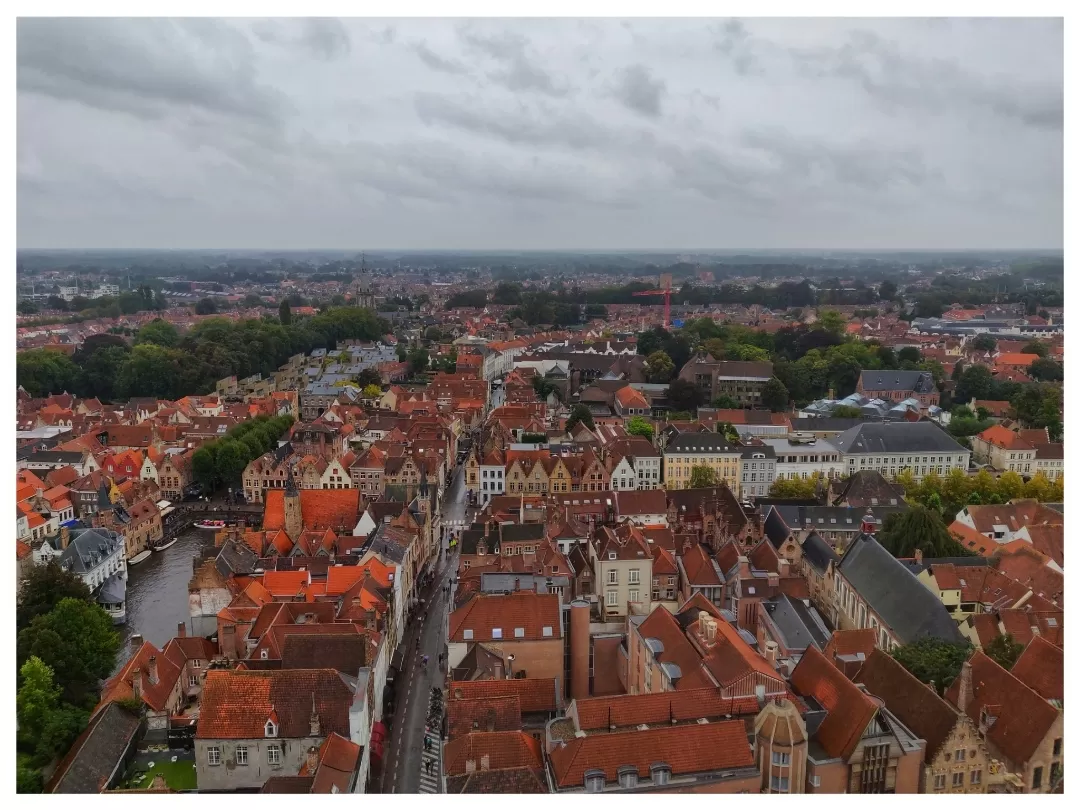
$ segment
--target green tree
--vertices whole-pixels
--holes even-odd
[[[676,411],[683,411],[694,414],[704,401],[704,397],[700,389],[692,382],[678,378],[670,382],[667,391],[667,398],[670,408]]]
[[[830,416],[837,418],[860,418],[862,415],[861,409],[854,406],[840,405],[842,406],[837,406],[831,411]]]
[[[979,363],[965,368],[958,379],[953,401],[961,403],[969,402],[973,399],[990,399],[994,381],[989,368]]]
[[[1049,353],[1046,344],[1036,339],[1025,344],[1021,351],[1022,353],[1038,355],[1041,358],[1046,358]]]
[[[217,305],[213,298],[204,297],[195,304],[194,310],[196,315],[214,315],[218,310]]]
[[[762,405],[774,412],[782,412],[788,409],[790,402],[790,396],[787,387],[777,377],[772,377],[765,384],[762,389],[761,398]]]
[[[34,618],[51,612],[62,599],[71,598],[82,600],[88,604],[92,603],[91,592],[80,576],[64,568],[54,559],[50,559],[47,563],[30,567],[19,589],[19,597],[16,609],[16,628],[20,630],[30,625]]]
[[[382,390],[379,385],[369,384],[363,387],[362,393],[365,398],[370,399],[376,399],[382,397]]]
[[[689,488],[694,489],[712,487],[717,485],[717,477],[714,469],[706,465],[694,465],[691,469],[689,484]]]
[[[995,636],[984,648],[983,652],[1006,670],[1011,670],[1017,659],[1023,651],[1024,647],[1021,643],[1017,642],[1009,632]]]
[[[1044,382],[1056,382],[1065,380],[1063,364],[1048,358],[1040,358],[1032,363],[1029,367],[1028,371],[1030,376],[1037,381]]]
[[[62,393],[71,389],[79,374],[79,369],[71,358],[61,352],[50,349],[33,349],[16,353],[16,380],[31,396],[40,397]]]
[[[124,347],[109,347],[90,354],[81,364],[79,383],[80,393],[88,397],[97,397],[105,401],[113,401],[116,397],[116,386],[117,380],[128,359],[131,349]]]
[[[739,409],[740,405],[732,398],[726,395],[723,395],[712,401],[712,407],[719,409]]]
[[[633,416],[627,423],[626,429],[628,434],[643,437],[647,439],[651,442],[654,436],[654,429],[652,424],[647,420],[640,416]]]
[[[218,443],[215,458],[218,479],[223,485],[234,486],[240,482],[244,470],[251,458],[248,448],[235,439],[225,439]]]
[[[781,498],[808,499],[816,496],[819,476],[814,475],[807,478],[782,478],[774,480],[769,493],[770,497]]]
[[[896,558],[911,558],[917,549],[927,558],[947,556],[967,556],[968,552],[953,539],[939,512],[919,502],[904,512],[890,514],[876,539]],[[935,496],[940,504],[940,483],[936,492],[932,491],[924,496],[928,502]]]
[[[249,293],[244,297],[243,303],[246,308],[254,308],[262,306],[263,302],[262,298],[258,295],[254,293]],[[341,303],[344,304],[344,298]]]
[[[996,339],[989,334],[983,333],[976,336],[972,341],[972,348],[979,351],[986,352],[993,352],[996,348]]]
[[[879,286],[878,293],[879,298],[884,301],[892,301],[896,300],[898,291],[897,286],[893,281],[886,280]]]
[[[716,422],[716,432],[724,435],[727,440],[733,444],[737,444],[741,443],[741,438],[735,426],[730,422]]]
[[[289,326],[292,322],[292,318],[291,307],[288,299],[286,298],[281,300],[279,307],[279,323],[283,326]]]
[[[149,323],[141,327],[136,334],[134,341],[135,345],[148,343],[173,349],[180,342],[180,336],[175,326],[157,317]]]
[[[664,383],[669,381],[672,377],[675,371],[674,363],[670,357],[662,350],[658,350],[646,357],[647,371],[649,382],[656,383]]]
[[[891,653],[894,658],[922,683],[933,685],[938,694],[943,694],[959,674],[964,663],[972,654],[973,648],[969,642],[954,643],[931,637],[928,637],[894,648]]]
[[[96,698],[98,683],[110,675],[114,667],[120,639],[108,614],[98,606],[89,604],[82,600],[68,597],[61,600],[51,612],[37,617],[17,635],[17,661],[20,666],[35,655],[53,670],[57,682],[62,686],[64,701],[79,707]]]
[[[372,367],[364,368],[354,379],[356,383],[363,388],[370,385],[381,386],[382,382],[381,376],[376,368]]]
[[[814,325],[814,328],[819,328],[825,331],[838,336],[844,333],[846,326],[846,319],[838,312],[834,310],[825,310],[819,314],[818,318]]]
[[[900,349],[897,353],[897,360],[902,363],[907,362],[915,364],[921,361],[921,354],[918,348],[909,346],[907,346]]]
[[[429,355],[427,350],[422,347],[415,347],[408,352],[407,359],[411,375],[417,375],[422,373],[427,369],[429,361]]]
[[[1021,476],[1014,471],[1009,470],[1003,473],[998,478],[996,484],[996,491],[1003,504],[1022,496],[1024,489],[1024,482]]]
[[[193,478],[208,493],[215,490],[219,481],[216,460],[216,443],[211,442],[202,445],[193,452],[191,464]]]
[[[18,742],[24,747],[30,750],[36,750],[42,732],[52,715],[59,707],[60,688],[54,684],[53,670],[38,657],[32,655],[24,662],[19,671],[21,684],[18,689],[16,700],[16,716],[18,731]]]
[[[588,407],[581,403],[573,405],[566,424],[566,431],[571,432],[578,424],[582,424],[591,430],[595,428],[593,417]]]

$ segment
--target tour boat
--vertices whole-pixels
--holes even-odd
[[[152,548],[154,552],[161,552],[169,548],[177,542],[180,536],[177,536],[162,545],[160,545]]]
[[[151,556],[151,548],[147,548],[128,560],[128,565],[134,565],[142,562]]]
[[[201,529],[218,530],[226,528],[226,522],[222,520],[202,520],[195,523],[195,527]]]

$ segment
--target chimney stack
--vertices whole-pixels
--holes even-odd
[[[177,626],[177,637],[181,638],[186,637],[186,623],[180,622]]]
[[[307,750],[306,761],[307,769],[309,773],[314,773],[318,769],[319,759],[319,746],[312,746]],[[312,736],[318,736],[313,734]]]
[[[321,736],[321,724],[319,716],[317,712],[314,692],[312,692],[312,708],[309,725],[310,737],[317,737]]]
[[[143,643],[143,635],[136,633],[131,636],[129,640],[129,648],[133,656],[140,649]]]
[[[132,678],[132,684],[133,696],[137,699],[142,699],[142,672],[140,668],[136,668],[133,673]]]
[[[970,661],[965,661],[962,667],[960,678],[961,678],[957,704],[957,708],[961,711],[965,713],[973,697],[972,690],[972,669]]]
[[[150,656],[148,660],[148,675],[151,684],[156,684],[159,682],[156,656]]]
[[[774,641],[770,640],[765,643],[765,659],[772,667],[776,668],[778,657],[778,644]]]
[[[65,526],[66,527],[61,527],[60,534],[61,550],[66,550],[70,543],[70,532],[69,528]]]

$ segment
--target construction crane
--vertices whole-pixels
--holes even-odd
[[[671,289],[672,277],[670,273],[660,274],[658,289],[635,292],[632,295],[636,297],[641,296],[651,296],[664,295],[664,327],[670,330],[671,324],[670,308],[671,304]]]

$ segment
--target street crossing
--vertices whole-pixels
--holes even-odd
[[[430,750],[424,750],[421,757],[419,790],[419,794],[434,794],[442,792],[441,760],[442,748],[442,737],[441,720],[436,719],[439,715],[432,716],[432,698],[429,694],[428,706],[429,719],[425,728],[426,739],[430,740]]]

